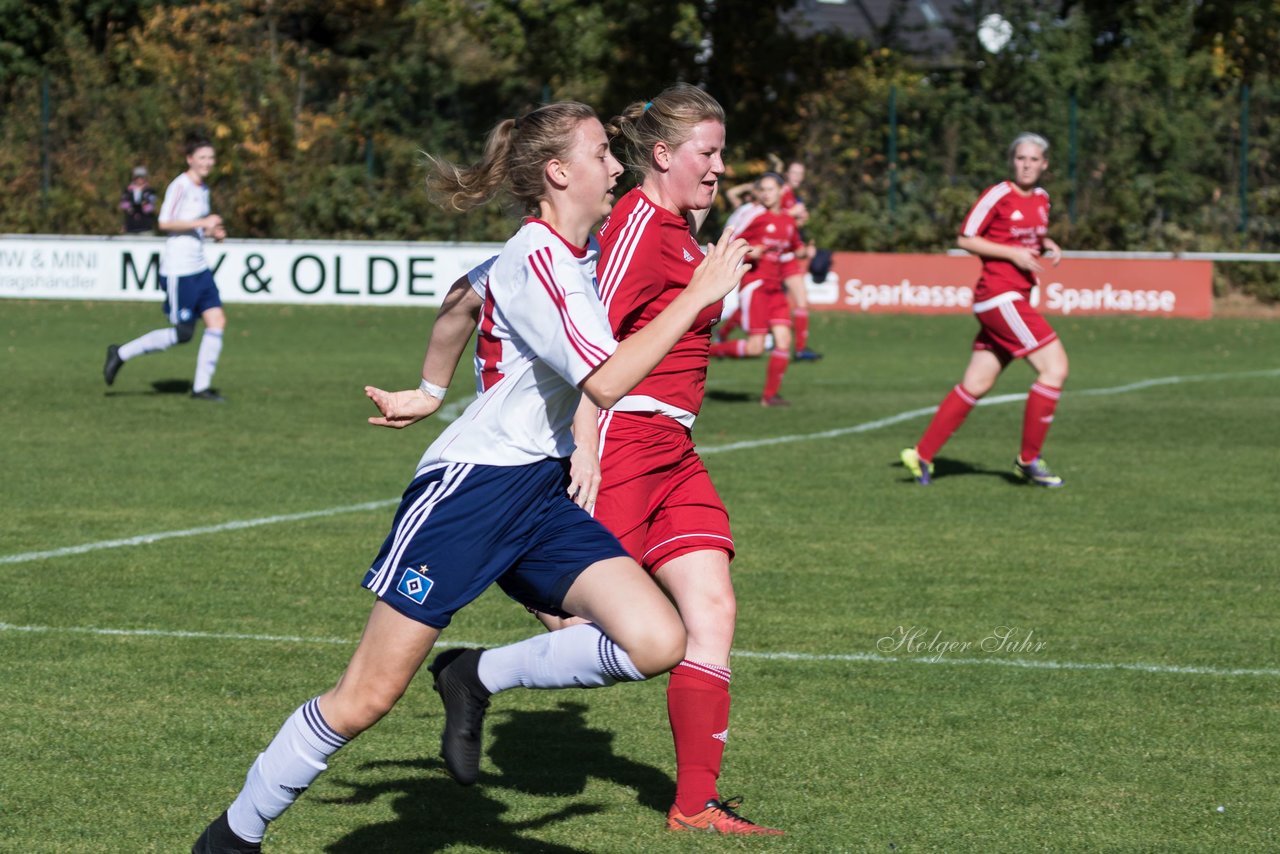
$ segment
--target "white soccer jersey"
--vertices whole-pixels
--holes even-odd
[[[575,447],[570,427],[581,396],[579,384],[617,349],[605,310],[598,297],[595,276],[599,248],[593,236],[584,250],[569,245],[545,222],[531,219],[508,241],[490,270],[477,341],[478,398],[429,447],[418,464],[418,473],[437,464],[458,462],[506,466],[524,465],[545,459],[569,457]]]
[[[490,270],[499,256],[495,255],[468,271],[467,275],[468,281],[474,292],[483,299],[486,295]]]
[[[197,220],[208,216],[210,212],[209,190],[207,184],[197,184],[184,172],[171,182],[165,193],[158,217],[159,222]],[[160,270],[161,276],[185,276],[197,273],[209,267],[203,252],[203,229],[198,228],[190,231],[180,232],[169,232],[161,262]]]

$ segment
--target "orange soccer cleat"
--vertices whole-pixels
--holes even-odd
[[[673,805],[668,814],[667,826],[670,831],[697,831],[713,833],[748,835],[784,835],[784,831],[758,825],[738,815],[735,810],[740,806],[741,798],[733,797],[722,801],[708,800],[703,810],[691,816],[685,816]]]

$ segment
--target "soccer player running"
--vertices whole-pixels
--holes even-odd
[[[916,446],[902,450],[900,459],[920,485],[931,483],[936,454],[1014,359],[1025,358],[1037,373],[1026,400],[1020,451],[1014,461],[1014,473],[1031,484],[1058,488],[1064,483],[1039,456],[1069,371],[1066,350],[1049,324],[1031,305],[1028,298],[1046,258],[1055,266],[1061,261],[1061,248],[1047,236],[1050,204],[1048,195],[1037,183],[1047,168],[1048,140],[1034,133],[1023,133],[1013,140],[1007,152],[1013,178],[986,189],[966,217],[957,242],[959,247],[982,258],[982,271],[975,290],[973,310],[980,325],[968,366],[960,383],[947,394]]]
[[[377,596],[360,642],[336,686],[299,706],[252,765],[238,797],[195,842],[195,854],[258,852],[267,827],[325,770],[330,756],[385,715],[395,705],[453,615],[501,577],[504,589],[526,606],[547,612],[580,614],[593,622],[557,633],[572,641],[572,656],[551,662],[541,673],[544,688],[643,679],[676,666],[685,653],[685,632],[676,611],[614,537],[566,495],[568,459],[574,443],[569,429],[583,392],[602,407],[611,406],[635,387],[703,314],[737,284],[746,244],[721,240],[685,288],[644,330],[617,344],[594,286],[598,248],[589,231],[608,212],[620,168],[595,112],[580,103],[559,103],[498,124],[490,135],[480,162],[464,170],[436,160],[433,183],[459,211],[482,204],[504,188],[533,214],[503,248],[489,274],[490,323],[485,332],[497,362],[485,392],[428,447],[395,515],[391,532],[362,582]],[[365,387],[381,414],[372,424],[404,427],[436,412],[449,378],[430,359],[420,387],[396,392]]]
[[[165,193],[158,217],[158,228],[168,235],[161,261],[160,274],[166,294],[164,309],[172,326],[151,331],[125,344],[108,346],[103,371],[105,383],[111,386],[124,363],[138,356],[165,350],[192,340],[197,318],[206,325],[197,354],[197,365],[191,393],[193,399],[220,403],[224,399],[210,387],[221,354],[226,318],[214,278],[204,253],[203,242],[207,236],[220,242],[227,236],[221,216],[212,214],[207,179],[216,163],[215,148],[207,138],[191,136],[185,146],[187,169],[170,183]]]
[[[712,344],[709,353],[717,358],[756,358],[764,354],[766,334],[773,334],[773,348],[767,362],[766,379],[760,403],[766,407],[779,407],[791,404],[778,393],[791,359],[792,321],[791,308],[783,288],[783,279],[786,266],[797,253],[803,253],[805,248],[794,219],[782,210],[783,178],[775,173],[767,173],[755,183],[755,196],[763,209],[750,219],[736,236],[748,241],[752,248],[748,255],[754,268],[745,278],[738,295],[741,323],[748,337]]]
[[[822,354],[809,348],[809,308],[805,278],[807,270],[807,260],[813,256],[813,247],[809,244],[805,252],[797,254],[783,262],[783,284],[787,300],[791,307],[794,331],[795,359],[799,361],[815,361],[822,358]],[[809,211],[796,192],[804,181],[806,174],[805,164],[797,160],[789,163],[786,169],[781,201],[782,210],[793,219],[804,241],[803,228],[809,221]]]
[[[730,659],[737,605],[728,567],[734,550],[727,512],[695,450],[691,432],[703,400],[711,329],[721,312],[719,303],[707,305],[677,343],[632,391],[599,412],[600,491],[588,477],[575,498],[611,530],[675,603],[688,634],[686,657],[671,672],[666,696],[677,761],[676,795],[666,821],[670,830],[775,835],[783,833],[754,823],[736,814],[737,799],[720,797],[717,785],[729,729]],[[711,207],[723,171],[724,112],[712,97],[690,85],[676,84],[649,101],[634,103],[610,123],[626,164],[641,177],[641,185],[625,194],[601,229],[600,292],[616,337],[625,344],[644,334],[692,287],[704,255],[691,229]],[[492,694],[513,688],[537,686],[544,663],[556,659],[561,636],[576,626],[491,650],[449,650],[431,665],[448,715],[441,750],[450,774],[466,785],[477,779],[484,714]],[[578,422],[595,423],[597,399],[586,400]],[[594,438],[585,428],[579,432],[579,445]]]

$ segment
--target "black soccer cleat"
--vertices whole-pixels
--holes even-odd
[[[105,360],[103,368],[103,374],[106,385],[111,386],[114,382],[116,375],[125,362],[118,355],[119,346],[112,344],[107,347]]]
[[[225,811],[205,829],[192,848],[192,854],[261,854],[261,847],[259,843],[251,843],[241,839],[230,828]]]
[[[212,389],[205,389],[197,392],[193,391],[190,396],[192,399],[220,403],[225,402],[225,398]]]
[[[440,695],[445,711],[445,722],[442,734],[440,754],[451,777],[464,787],[474,784],[478,777],[482,746],[483,725],[491,693],[478,678],[478,664],[483,648],[448,649],[436,657],[429,668],[433,676],[435,689]]]

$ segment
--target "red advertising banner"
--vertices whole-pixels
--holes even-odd
[[[1040,286],[1033,291],[1032,302],[1041,312],[1051,315],[1085,315],[1130,314],[1208,318],[1212,313],[1212,262],[1200,260],[1075,257],[1066,256],[1057,267],[1048,266],[1039,274]],[[880,313],[966,313],[971,311],[974,285],[980,272],[980,262],[972,256],[834,252],[831,272],[823,283],[809,282],[809,300],[814,309]]]

